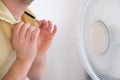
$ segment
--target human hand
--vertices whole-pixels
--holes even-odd
[[[38,41],[39,45],[38,43],[38,54],[43,55],[45,54],[50,46],[51,43],[57,31],[57,29],[56,25],[53,26],[51,21],[42,20],[40,21],[39,22],[40,27],[39,25],[40,31],[40,33]]]
[[[46,62],[46,56],[45,55],[48,49],[49,48],[54,36],[55,36],[57,29],[56,25],[54,25],[54,29],[52,24],[51,21],[48,21],[42,20],[40,21],[39,22],[39,26],[40,24],[39,29],[40,27],[40,32],[38,40],[38,48],[37,55],[32,65],[28,75],[31,80],[40,80],[43,76],[45,72]],[[53,27],[53,31],[52,29]]]
[[[37,50],[37,42],[40,30],[37,28],[37,29],[33,27],[32,28],[29,24],[21,22],[19,23],[18,23],[14,29],[12,42],[13,44],[13,46],[16,52],[17,58],[17,60],[20,60],[26,62],[24,61],[28,61],[32,63],[34,60],[36,56]]]

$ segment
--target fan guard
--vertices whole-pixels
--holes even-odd
[[[86,70],[90,76],[93,80],[120,80],[120,0],[84,0],[84,2],[83,6],[81,10],[80,33],[80,42],[79,42],[81,50],[82,59]]]

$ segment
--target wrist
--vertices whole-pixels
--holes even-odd
[[[41,54],[39,55],[37,55],[34,61],[34,63],[40,63],[40,64],[44,61],[46,60],[46,55],[44,53],[43,55]]]
[[[23,59],[17,57],[16,60],[16,62],[22,65],[31,65],[33,62],[33,60]]]
[[[16,59],[15,63],[24,67],[27,66],[25,67],[30,66],[31,66],[33,61],[24,60],[17,58]]]
[[[16,72],[20,72],[18,74],[20,73],[22,75],[23,73],[25,76],[26,77],[32,65],[32,62],[27,62],[27,61],[21,61],[22,60],[16,59],[16,61],[14,62],[14,65],[17,67],[17,70],[20,70]],[[16,71],[16,70],[15,70]]]
[[[17,62],[21,62],[21,64],[32,64],[35,58],[35,56],[30,57],[25,55],[26,56],[23,55],[19,56],[21,55],[17,55],[16,60]],[[20,54],[22,53],[17,53],[16,51],[16,54]]]

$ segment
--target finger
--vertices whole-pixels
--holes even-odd
[[[26,35],[25,37],[27,41],[30,41],[31,36],[34,29],[35,28],[30,26],[27,30]]]
[[[31,39],[31,43],[37,43],[38,38],[40,31],[37,27],[32,33]]]
[[[43,23],[45,20],[39,20],[39,24]]]
[[[43,21],[45,20],[40,20],[39,23],[39,28],[42,28],[43,26]]]
[[[47,29],[47,21],[45,19],[43,22],[43,29]]]
[[[52,22],[50,21],[48,21],[48,31],[51,32],[52,30]]]
[[[28,29],[30,25],[31,24],[27,23],[23,25],[20,32],[20,36],[21,38],[25,38],[27,29]]]
[[[24,23],[25,22],[19,22],[14,29],[13,34],[13,36],[18,35],[22,26]]]
[[[54,29],[52,33],[51,34],[54,38],[55,33],[56,35],[57,30],[57,26],[55,25],[54,24]]]

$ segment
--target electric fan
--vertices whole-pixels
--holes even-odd
[[[84,0],[83,7],[81,7],[81,11],[80,32],[80,44],[82,59],[82,61],[84,65],[87,72],[93,80],[120,80],[120,0]]]

